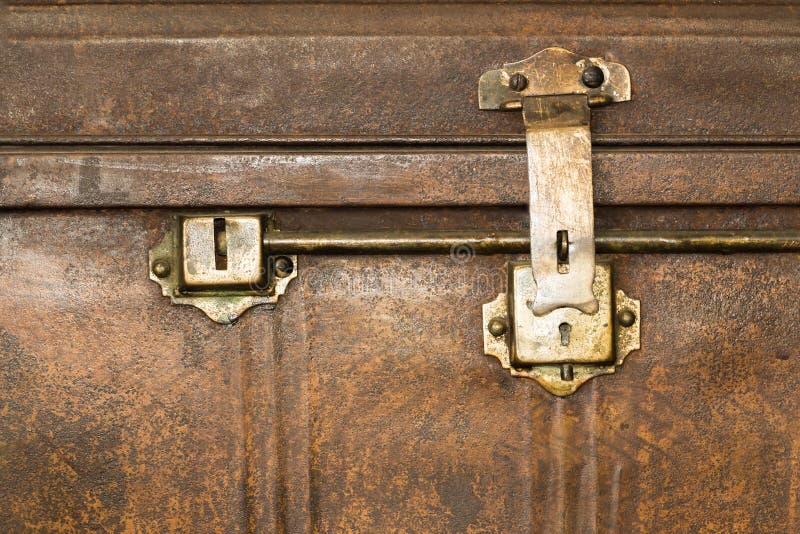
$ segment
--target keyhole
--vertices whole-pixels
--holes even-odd
[[[568,346],[570,341],[571,325],[567,323],[561,323],[559,326],[559,330],[561,338],[561,346]]]
[[[226,223],[225,218],[214,218],[214,240],[215,266],[216,270],[227,270],[227,246]]]

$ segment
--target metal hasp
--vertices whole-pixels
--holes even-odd
[[[279,296],[284,293],[289,282],[297,276],[297,257],[292,255],[272,256],[265,254],[263,240],[264,231],[275,232],[274,219],[271,214],[256,213],[252,214],[217,213],[205,215],[176,215],[173,220],[173,226],[160,243],[150,250],[150,278],[161,286],[163,295],[169,297],[174,304],[192,305],[204,311],[209,318],[221,324],[232,324],[241,314],[252,306],[261,305],[275,306]]]
[[[631,99],[630,75],[624,65],[599,58],[584,57],[561,48],[547,48],[529,58],[482,74],[479,83],[479,106],[485,110],[521,110],[526,131],[530,193],[530,264],[509,264],[508,292],[484,307],[485,352],[496,357],[516,375],[537,379],[548,391],[561,396],[573,393],[583,382],[596,375],[612,372],[628,353],[639,346],[639,303],[611,289],[611,265],[596,265],[591,157],[590,108]],[[615,315],[625,310],[636,318],[626,327],[614,321]]]

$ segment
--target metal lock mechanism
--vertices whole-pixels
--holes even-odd
[[[554,395],[570,395],[584,382],[597,375],[611,373],[640,343],[639,302],[612,288],[611,264],[595,262],[595,247],[591,158],[590,108],[630,100],[630,77],[625,65],[600,58],[584,57],[560,48],[547,48],[527,59],[483,74],[479,82],[479,106],[486,110],[521,110],[525,126],[530,190],[530,226],[531,262],[508,264],[508,291],[483,307],[485,353],[496,357],[513,375],[533,378]]]
[[[225,324],[233,323],[248,307],[264,304],[274,306],[279,296],[284,293],[289,282],[297,276],[297,257],[286,255],[273,257],[264,253],[264,231],[276,232],[272,214],[227,214],[175,215],[173,227],[158,245],[150,251],[150,278],[161,286],[163,295],[170,297],[174,304],[192,305],[201,309],[214,321]]]
[[[530,262],[509,262],[507,291],[483,306],[484,353],[497,357],[512,375],[533,378],[555,395],[567,396],[592,377],[613,372],[630,352],[640,347],[640,303],[612,285],[611,263],[596,263],[591,159],[590,108],[631,100],[630,75],[624,65],[600,58],[584,57],[560,48],[548,48],[525,60],[483,73],[479,83],[479,108],[489,110],[521,110],[525,126],[530,190]],[[279,234],[269,213],[179,214],[164,239],[150,251],[150,277],[174,303],[197,306],[216,322],[230,324],[250,307],[261,304],[274,306],[297,272],[297,253],[429,252],[456,239],[448,236],[419,238],[407,232],[373,236],[332,235],[325,238],[299,233]],[[479,248],[488,252],[500,241],[514,249],[522,239],[500,239],[494,234],[482,240]]]

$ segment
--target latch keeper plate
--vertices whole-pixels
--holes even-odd
[[[499,294],[495,300],[483,305],[483,324],[484,352],[497,358],[503,367],[515,376],[531,378],[537,381],[549,392],[558,396],[566,396],[575,392],[583,383],[596,376],[613,373],[629,353],[640,348],[640,302],[627,296],[622,290],[611,291],[611,264],[597,262],[593,290],[601,310],[594,314],[587,314],[572,308],[561,309],[543,316],[532,314],[523,296],[529,294],[529,284],[534,283],[528,262],[512,262],[508,264],[509,287],[507,292]],[[569,325],[572,338],[564,345],[563,324]]]
[[[297,277],[297,255],[268,256],[265,252],[263,242],[265,231],[276,232],[272,213],[252,213],[238,214],[217,212],[210,214],[175,215],[172,227],[158,244],[149,251],[150,278],[161,286],[163,295],[170,298],[173,304],[196,306],[217,323],[231,324],[248,309],[259,304],[273,308],[292,280]]]

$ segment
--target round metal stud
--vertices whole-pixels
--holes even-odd
[[[159,278],[164,278],[170,274],[171,268],[169,263],[165,260],[158,260],[153,264],[152,269],[153,273]]]
[[[495,337],[499,337],[505,334],[507,327],[506,322],[502,319],[498,318],[494,318],[489,321],[488,325],[488,329],[491,335]]]
[[[274,271],[277,276],[281,278],[284,278],[292,274],[294,270],[294,266],[292,261],[289,257],[282,256],[275,259],[274,267]]]
[[[582,83],[586,86],[590,88],[596,88],[601,86],[604,81],[604,74],[601,68],[594,66],[590,66],[583,70],[581,79]]]
[[[622,309],[617,314],[617,319],[620,325],[624,327],[629,327],[633,325],[636,321],[636,316],[631,310],[627,309]]]
[[[528,85],[528,80],[525,75],[519,73],[515,73],[510,77],[509,82],[509,87],[513,90],[518,92],[524,90]]]

